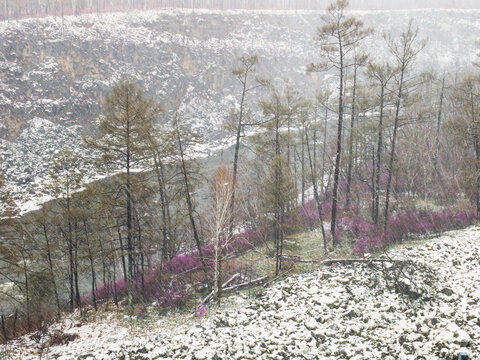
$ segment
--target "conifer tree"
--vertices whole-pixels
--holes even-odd
[[[162,108],[151,98],[145,97],[141,88],[132,81],[124,79],[114,86],[111,94],[105,97],[103,115],[99,117],[98,134],[96,138],[85,138],[86,144],[100,154],[99,163],[99,168],[108,169],[121,172],[117,178],[119,189],[123,192],[124,204],[124,211],[123,215],[127,239],[126,250],[128,261],[127,281],[129,292],[129,304],[132,304],[132,282],[134,274],[134,258],[136,249],[134,248],[135,214],[134,174],[135,170],[146,165],[150,152],[150,144],[147,134],[154,132],[154,124]]]
[[[285,158],[281,155],[275,154],[268,167],[266,177],[263,182],[263,192],[262,203],[263,211],[268,214],[273,218],[275,253],[275,274],[278,275],[282,267],[282,262],[284,238],[284,225],[288,211],[296,200],[296,187],[294,179]]]
[[[351,52],[373,31],[369,28],[366,28],[361,21],[353,17],[348,17],[346,13],[349,3],[347,0],[336,0],[327,9],[327,14],[322,18],[324,25],[318,28],[317,33],[317,40],[320,44],[322,61],[316,64],[310,64],[307,68],[308,71],[327,71],[333,69],[338,75],[338,117],[334,179],[332,195],[331,236],[334,244],[336,244],[336,239],[335,234],[336,226],[338,195],[338,191],[340,175],[340,163],[342,152],[342,138],[344,110],[344,85],[346,69],[352,66]]]
[[[83,186],[84,171],[80,170],[80,159],[68,150],[63,150],[53,158],[53,163],[49,173],[49,182],[48,186],[51,190],[52,194],[58,201],[62,209],[62,216],[65,221],[65,227],[63,223],[59,224],[59,228],[67,245],[69,266],[70,302],[70,307],[72,311],[76,306],[80,306],[80,299],[78,279],[77,260],[77,239],[74,227],[74,208],[72,202],[72,194]]]

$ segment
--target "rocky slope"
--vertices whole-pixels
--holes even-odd
[[[280,83],[283,78],[289,78],[292,85],[310,97],[323,82],[323,75],[305,75],[304,66],[318,58],[318,52],[313,37],[321,16],[319,12],[274,11],[246,11],[182,10],[172,10],[90,15],[76,17],[33,19],[0,23],[0,168],[19,201],[42,194],[42,187],[53,155],[66,147],[87,155],[81,144],[81,135],[94,131],[96,118],[101,108],[101,101],[114,83],[124,76],[132,77],[167,110],[163,122],[177,109],[181,110],[189,122],[204,135],[206,154],[210,153],[210,146],[221,146],[227,137],[221,125],[237,102],[239,86],[231,74],[238,56],[245,54],[259,54],[258,74]],[[477,35],[480,25],[480,10],[414,10],[409,11],[360,11],[352,13],[376,29],[376,35],[366,43],[367,50],[372,50],[372,60],[379,60],[385,53],[381,36],[384,31],[400,31],[405,28],[410,18],[415,19],[423,37],[429,38],[429,44],[418,60],[422,69],[447,70],[454,66],[457,72],[475,58]],[[250,100],[255,101],[267,94],[257,93]]]
[[[101,322],[78,326],[68,322],[66,333],[79,334],[80,338],[67,345],[49,347],[47,354],[50,358],[67,359],[174,359],[435,359],[450,359],[461,350],[467,352],[473,360],[480,357],[480,227],[472,227],[464,230],[446,233],[440,237],[408,245],[388,252],[393,259],[408,259],[413,261],[414,268],[404,267],[396,292],[392,276],[387,283],[380,267],[362,263],[347,265],[323,266],[313,273],[293,276],[265,291],[262,297],[254,301],[241,299],[227,308],[208,315],[201,321],[192,317],[183,319],[183,325],[164,319],[150,327],[136,330],[108,319]],[[31,358],[39,352],[31,339],[13,344],[14,353],[24,358]],[[385,265],[384,270],[396,275],[395,266]]]

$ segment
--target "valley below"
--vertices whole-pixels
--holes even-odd
[[[258,55],[257,76],[271,80],[276,86],[285,87],[285,79],[305,97],[312,97],[321,86],[335,87],[336,78],[329,73],[306,74],[306,65],[318,60],[319,49],[314,37],[323,12],[301,11],[231,11],[170,9],[159,11],[144,11],[60,18],[51,17],[0,23],[0,168],[19,207],[25,212],[50,198],[45,188],[53,157],[66,148],[82,159],[83,167],[91,180],[101,176],[91,164],[93,154],[85,148],[81,136],[94,134],[103,99],[111,90],[111,86],[124,77],[134,80],[166,110],[158,121],[161,126],[170,126],[175,113],[180,113],[188,124],[202,136],[203,146],[196,151],[203,156],[209,156],[219,149],[231,146],[231,134],[225,131],[224,124],[240,98],[240,85],[231,72],[238,66],[237,59],[243,55]],[[399,33],[411,18],[419,28],[421,37],[428,39],[427,48],[418,56],[419,69],[439,74],[452,65],[459,74],[476,59],[477,51],[474,46],[480,25],[477,21],[479,11],[426,9],[390,11],[352,11],[354,15],[377,30],[365,45],[365,50],[371,52],[373,61],[388,53],[382,37],[385,32]],[[257,102],[252,102],[253,117],[258,120],[263,117]],[[260,88],[251,98],[259,100],[269,95]]]

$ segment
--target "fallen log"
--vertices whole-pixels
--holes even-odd
[[[223,284],[222,283],[222,288],[228,287],[231,283],[239,277],[242,276],[238,273],[236,273],[228,280]],[[201,304],[205,305],[212,300],[215,294],[215,292],[213,289],[203,300],[201,303]]]
[[[224,293],[231,292],[245,288],[252,286],[259,285],[266,281],[268,278],[268,276],[264,276],[250,281],[245,282],[240,284],[225,288],[223,290]]]
[[[347,265],[357,263],[394,263],[401,264],[407,262],[406,260],[381,259],[330,259],[322,261],[322,264],[327,266],[335,264],[342,264]]]

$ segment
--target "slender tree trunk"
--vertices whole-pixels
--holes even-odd
[[[374,217],[374,223],[378,224],[379,217],[380,199],[379,201],[380,195],[380,188],[381,170],[382,160],[383,138],[383,125],[384,103],[384,96],[385,88],[384,84],[381,85],[380,106],[380,112],[378,130],[378,142],[377,146],[376,169],[375,196]]]
[[[326,235],[323,218],[322,209],[322,203],[320,199],[317,182],[316,172],[315,165],[312,161],[312,156],[310,150],[309,142],[308,133],[306,133],[306,140],[307,150],[309,161],[311,177],[312,184],[314,192],[314,197],[317,207],[317,211],[318,211],[321,228],[325,253],[328,252]]]
[[[177,139],[180,153],[181,167],[185,189],[185,194],[187,205],[188,214],[194,238],[196,244],[200,259],[207,282],[210,283],[208,280],[208,272],[203,253],[202,248],[201,242],[199,236],[194,216],[193,203],[192,204],[190,184],[188,177],[185,160],[182,141],[180,137],[179,129],[177,124]]]
[[[302,133],[302,137],[301,152],[302,150],[301,157],[301,185],[302,191],[301,196],[301,200],[302,208],[305,204],[305,195],[306,187],[305,182],[306,184],[305,175],[305,139],[306,133],[305,126],[303,126]]]
[[[114,303],[118,308],[118,296],[116,284],[116,260],[114,255],[113,262],[113,285],[114,299]]]
[[[375,170],[376,166],[375,149],[375,145],[372,145],[372,166],[371,183],[372,189],[371,210],[371,216],[373,221],[375,221],[375,203],[376,189],[375,178],[376,172]]]
[[[75,300],[76,306],[80,307],[80,310],[82,305],[81,302],[79,286],[78,264],[78,241],[75,235],[74,248],[74,271],[75,291]],[[76,225],[75,223],[75,227],[76,229]]]
[[[387,182],[386,193],[384,221],[384,232],[386,236],[388,228],[389,209],[389,205],[391,186],[393,174],[393,165],[394,161],[397,136],[399,117],[402,95],[403,97],[403,85],[405,70],[405,66],[403,63],[401,71],[398,94],[397,93],[396,109],[394,121],[394,126],[392,140],[388,171],[388,177]]]
[[[275,100],[276,101],[275,122],[275,187],[277,196],[279,196],[280,182],[281,171],[280,166],[280,161],[279,161],[281,153],[280,144],[280,101],[277,96]],[[275,252],[276,258],[275,275],[278,275],[281,268],[281,261],[280,252],[282,239],[281,238],[281,222],[282,218],[281,207],[279,203],[279,198],[275,199],[276,203],[275,220]]]
[[[321,182],[321,190],[323,193],[325,186],[325,178],[326,158],[327,137],[328,129],[327,131],[328,121],[328,108],[326,105],[325,108],[324,129],[323,145],[322,154],[322,161]]]
[[[91,244],[89,239],[87,226],[86,221],[83,221],[84,231],[86,241],[87,245],[88,257],[90,262],[91,274],[91,284],[92,298],[95,311],[97,311],[96,286],[96,275],[95,271],[93,255],[91,247]]]
[[[332,202],[331,225],[331,236],[334,247],[337,245],[337,240],[335,236],[336,232],[337,205],[338,201],[338,193],[340,170],[340,164],[342,148],[342,140],[343,118],[343,92],[344,70],[343,49],[341,41],[339,42],[340,52],[340,63],[339,98],[339,103],[338,107],[339,111],[338,117],[337,138],[337,145],[335,165],[334,174],[334,181],[332,195]]]
[[[355,119],[355,109],[356,95],[357,73],[357,64],[354,64],[353,88],[352,93],[352,103],[350,128],[349,147],[349,155],[348,162],[349,160],[347,171],[347,177],[346,200],[346,208],[348,209],[350,205],[351,185],[352,176],[353,160],[354,159],[353,154],[354,135]]]
[[[440,150],[440,137],[441,125],[443,106],[444,99],[445,79],[445,72],[442,81],[442,86],[440,94],[440,98],[439,109],[437,118],[437,122],[435,147],[433,156],[432,160],[435,174],[434,175],[438,176],[438,179],[443,188],[444,183],[442,173],[440,172],[438,158]]]
[[[67,194],[66,198],[68,231],[67,238],[67,243],[69,255],[69,274],[70,296],[70,308],[72,312],[75,308],[76,304],[75,303],[74,278],[74,269],[73,236],[73,231],[71,217],[70,194],[70,190],[69,177],[67,173],[66,182],[67,180],[66,187],[66,194]]]
[[[480,219],[480,146],[479,141],[477,135],[475,138],[475,149],[476,159],[475,157],[476,164],[475,168],[476,172],[475,180],[476,182],[475,186],[476,192],[476,216],[477,220]]]
[[[244,79],[242,83],[243,87],[242,90],[242,94],[240,104],[240,112],[237,125],[236,134],[234,155],[232,175],[233,184],[233,188],[230,207],[230,212],[231,216],[230,221],[230,230],[229,228],[230,235],[233,231],[233,215],[235,212],[235,205],[237,181],[240,144],[243,126],[244,126],[243,122],[245,99],[247,91],[248,71],[245,71]]]
[[[23,266],[24,275],[25,291],[26,312],[27,322],[27,329],[30,331],[32,327],[31,320],[31,310],[30,297],[29,278],[28,273],[27,262],[25,258],[25,256],[22,250]]]
[[[55,276],[53,268],[53,263],[51,255],[51,248],[48,234],[45,222],[43,225],[43,230],[47,248],[47,257],[49,265],[49,270],[51,278],[53,290],[54,290],[55,299],[57,311],[57,319],[60,319],[61,315],[61,311],[59,297],[55,279]]]
[[[126,189],[126,209],[127,231],[127,250],[128,268],[126,280],[127,281],[128,303],[129,311],[133,313],[133,275],[134,257],[133,234],[134,230],[133,225],[133,209],[132,202],[133,204],[131,189],[131,139],[131,125],[132,127],[130,116],[130,95],[127,89],[125,109],[126,113],[126,161],[125,165],[126,175],[125,183]]]
[[[153,153],[154,164],[158,185],[161,204],[162,212],[162,234],[163,238],[162,251],[162,263],[169,258],[168,253],[170,237],[169,224],[167,220],[167,210],[166,193],[165,189],[164,180],[161,168],[162,165],[158,156],[155,148],[152,153]]]

